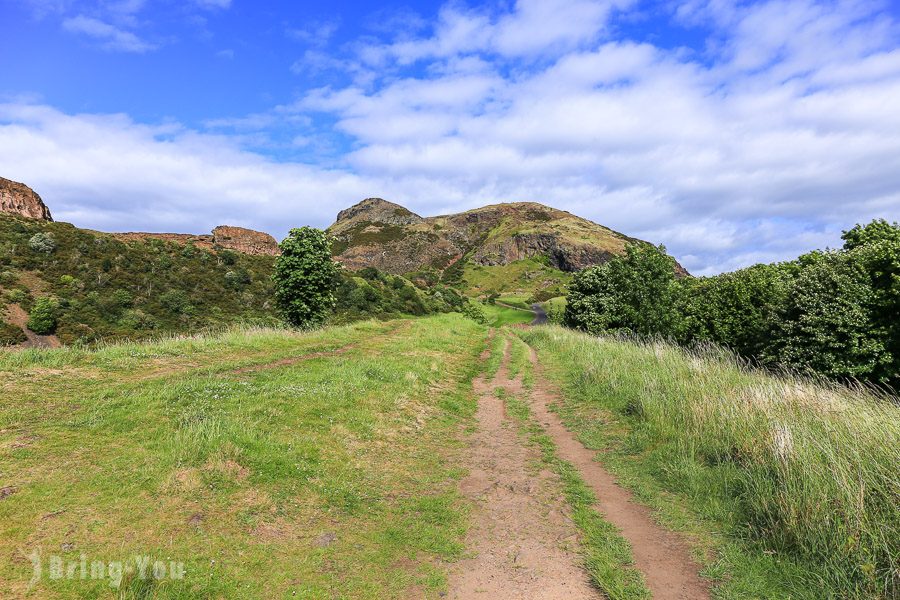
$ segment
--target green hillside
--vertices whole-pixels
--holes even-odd
[[[0,345],[18,344],[24,340],[24,321],[39,301],[50,308],[55,325],[47,331],[64,344],[92,342],[97,340],[134,339],[223,327],[236,323],[273,325],[281,322],[275,307],[272,277],[274,257],[249,255],[218,247],[206,248],[178,241],[134,238],[122,239],[114,235],[79,229],[67,223],[38,221],[0,213]],[[402,277],[383,274],[371,269],[361,273],[341,273],[337,287],[338,303],[334,323],[376,316],[419,315],[450,310],[461,301],[456,293],[436,287],[424,292]]]

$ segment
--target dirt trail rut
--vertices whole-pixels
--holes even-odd
[[[558,415],[548,409],[558,398],[541,375],[539,363],[534,349],[530,347],[530,361],[534,370],[536,384],[531,396],[531,408],[534,416],[556,444],[558,456],[576,467],[585,481],[593,490],[598,500],[597,507],[632,545],[636,567],[644,573],[646,582],[655,600],[702,600],[710,597],[708,586],[698,575],[699,567],[691,558],[688,548],[679,535],[664,529],[654,522],[647,507],[634,503],[630,492],[616,484],[614,477],[594,460],[595,452],[584,447],[563,425]]]
[[[518,435],[516,426],[506,414],[502,401],[494,395],[495,387],[520,388],[520,383],[508,378],[509,342],[507,338],[502,366],[491,382],[479,377],[473,384],[478,397],[478,428],[471,441],[469,460],[471,472],[461,483],[461,490],[475,505],[473,525],[465,541],[473,556],[459,562],[450,578],[450,597],[458,599],[510,600],[514,599],[575,600],[602,597],[591,585],[581,566],[577,531],[569,519],[556,476],[548,471],[534,472],[529,467],[538,457],[537,450],[525,445]]]

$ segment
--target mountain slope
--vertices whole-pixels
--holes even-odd
[[[623,252],[627,243],[640,241],[564,211],[531,202],[491,205],[457,214],[424,218],[399,205],[377,198],[369,198],[339,213],[336,222],[327,230],[337,239],[334,248],[336,258],[351,270],[372,267],[391,273],[438,277],[446,281],[458,281],[473,295],[503,291],[548,292],[566,282],[569,273],[604,262]]]

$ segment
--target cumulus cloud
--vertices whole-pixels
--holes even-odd
[[[505,12],[474,10],[453,2],[441,9],[434,23],[350,45],[345,53],[312,48],[292,70],[346,72],[351,83],[314,88],[267,112],[206,123],[206,133],[175,126],[147,126],[120,115],[67,115],[45,106],[9,104],[0,110],[0,162],[47,197],[55,213],[81,224],[110,229],[145,227],[201,231],[228,221],[283,234],[289,224],[327,225],[338,210],[366,196],[382,195],[423,214],[445,213],[501,201],[536,201],[557,206],[632,235],[663,243],[692,271],[703,274],[792,257],[813,248],[839,244],[840,230],[877,216],[900,220],[900,53],[897,21],[878,3],[849,0],[769,0],[753,3],[707,0],[680,3],[671,11],[672,27],[688,27],[704,39],[694,48],[668,48],[621,36],[616,18],[635,18],[645,6],[626,0],[519,0]],[[338,169],[279,161],[242,149],[242,139],[287,130],[291,148],[316,148],[339,139]],[[312,124],[333,122],[333,132]]]

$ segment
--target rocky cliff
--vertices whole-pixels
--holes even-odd
[[[13,214],[28,218],[49,221],[53,220],[49,210],[39,195],[26,185],[0,177],[0,212]]]

